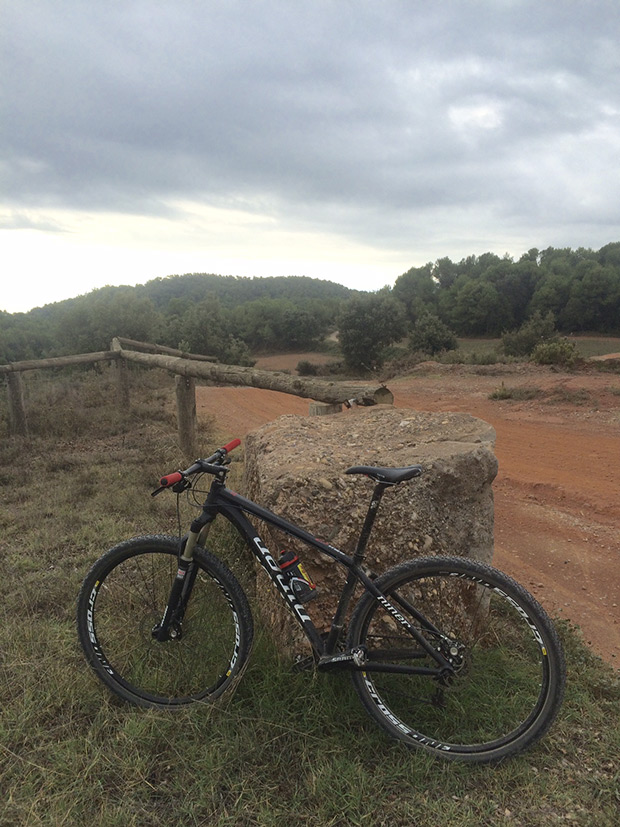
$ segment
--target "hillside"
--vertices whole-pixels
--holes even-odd
[[[279,350],[315,347],[334,326],[341,304],[357,292],[332,282],[304,277],[245,278],[207,274],[188,274],[155,279],[140,286],[103,287],[87,294],[22,313],[10,314],[0,311],[0,363],[75,353],[106,350],[114,336],[149,341],[198,353],[213,354],[222,361],[249,365],[251,352],[264,349]]]

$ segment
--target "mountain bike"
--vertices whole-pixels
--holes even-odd
[[[188,469],[163,476],[153,496],[170,487],[178,496],[195,488],[202,475],[212,475],[207,494],[185,537],[143,536],[120,543],[101,557],[87,574],[78,597],[77,622],[80,642],[93,671],[116,695],[139,706],[169,709],[214,700],[235,686],[248,660],[254,635],[251,606],[236,576],[205,546],[209,529],[218,515],[232,523],[277,590],[311,644],[313,666],[322,671],[348,670],[364,708],[381,727],[398,740],[443,758],[471,762],[495,762],[531,746],[547,732],[560,708],[566,681],[563,651],[552,622],[537,601],[514,580],[486,564],[461,557],[427,557],[404,562],[377,576],[364,566],[365,550],[385,489],[409,482],[423,473],[420,464],[397,468],[361,465],[349,468],[343,473],[364,475],[375,484],[354,554],[349,555],[225,486],[231,451],[241,443],[235,439],[208,458],[196,460]],[[328,632],[318,632],[307,611],[315,587],[298,562],[274,558],[250,521],[252,516],[323,553],[348,571]],[[354,592],[363,591],[349,614]]]

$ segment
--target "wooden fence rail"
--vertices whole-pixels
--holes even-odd
[[[217,385],[247,386],[277,391],[332,404],[346,404],[350,399],[361,405],[390,404],[394,401],[392,393],[382,385],[364,385],[326,380],[309,377],[297,377],[285,373],[217,363],[198,363],[183,358],[143,353],[123,349],[119,347],[117,351],[123,359],[152,367],[159,367],[181,376],[189,376],[209,381]]]
[[[122,337],[116,337],[113,341],[118,342],[120,345],[135,351],[140,351],[153,354],[166,354],[172,356],[180,357],[191,360],[214,362],[218,361],[216,357],[190,353],[165,346],[138,341]]]
[[[90,353],[47,358],[35,360],[26,360],[18,362],[0,365],[0,374],[7,374],[31,370],[51,368],[59,368],[86,363],[94,363],[100,361],[110,361],[120,358],[119,352],[114,351],[103,351]]]
[[[122,338],[114,338],[109,351],[16,362],[0,366],[0,375],[6,374],[9,400],[9,435],[26,435],[28,431],[21,374],[25,371],[69,366],[109,360],[117,365],[119,404],[124,411],[129,407],[129,392],[127,362],[134,362],[150,368],[162,368],[176,375],[177,420],[180,446],[184,454],[193,457],[195,450],[196,418],[195,380],[200,379],[214,385],[246,386],[282,392],[313,400],[310,413],[338,412],[344,404],[372,405],[393,403],[393,394],[384,385],[363,385],[347,382],[339,382],[311,377],[297,377],[281,372],[221,364],[212,361],[210,357],[199,357],[164,347]],[[123,345],[141,348],[139,350],[129,349]]]

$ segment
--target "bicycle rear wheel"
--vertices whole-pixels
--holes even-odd
[[[560,706],[565,686],[565,666],[560,642],[548,616],[534,598],[512,579],[484,564],[459,558],[429,558],[405,563],[388,571],[374,582],[394,606],[422,634],[427,642],[452,662],[455,674],[444,679],[426,675],[365,671],[352,673],[353,682],[367,712],[393,737],[447,759],[475,762],[496,761],[531,746],[548,730]],[[348,648],[365,647],[367,660],[384,664],[436,669],[438,664],[380,603],[367,593],[360,600],[350,621]]]
[[[100,679],[118,696],[139,706],[168,708],[216,698],[228,689],[240,674],[250,652],[253,630],[250,607],[238,581],[219,559],[204,549],[197,549],[194,558],[197,571],[191,595],[181,623],[176,624],[173,639],[158,642],[152,631],[161,621],[177,570],[178,541],[175,537],[147,536],[126,541],[113,548],[94,564],[84,581],[78,599],[77,620],[79,639],[88,661]]]

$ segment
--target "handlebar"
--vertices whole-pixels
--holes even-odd
[[[163,487],[169,487],[179,482],[183,479],[186,472],[175,472],[168,475],[163,476],[160,480],[160,485]]]
[[[219,451],[224,451],[226,454],[241,445],[241,439],[235,438],[230,442],[226,445],[219,449]]]
[[[197,459],[190,467],[183,471],[180,470],[164,476],[160,478],[160,486],[157,490],[153,492],[153,497],[165,489],[183,482],[187,477],[200,472],[204,472],[216,474],[221,471],[224,460],[227,454],[241,444],[241,439],[235,439],[221,447],[216,452],[206,459]]]

